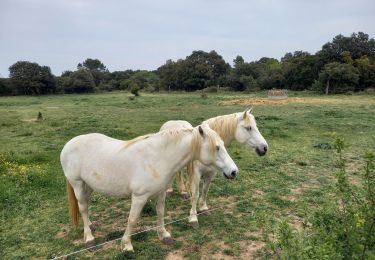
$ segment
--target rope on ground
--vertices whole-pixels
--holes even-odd
[[[98,244],[90,247],[81,249],[67,254],[58,256],[52,259],[60,259],[86,251],[94,249],[102,246],[122,239],[122,237],[120,237],[115,239]],[[177,222],[188,219],[190,216],[182,218],[169,222],[168,222],[163,225],[156,226],[137,232],[131,234],[130,237],[134,236],[135,235],[157,229],[164,226],[170,225]],[[202,214],[206,214],[207,212],[211,212],[220,209],[224,209],[224,206],[220,207],[218,207],[210,209],[207,210],[196,214],[198,216]],[[252,198],[250,198],[242,200],[226,204],[225,203],[225,207],[232,205],[238,204],[238,203],[250,200]]]

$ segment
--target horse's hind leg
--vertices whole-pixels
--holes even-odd
[[[202,177],[203,179],[203,184],[201,197],[200,197],[198,205],[199,205],[199,209],[198,212],[204,212],[208,211],[207,200],[208,191],[210,186],[210,184],[214,176],[216,176],[216,172],[214,171],[210,172],[205,172]]]
[[[170,234],[165,228],[164,223],[165,203],[165,194],[163,191],[157,198],[157,203],[156,207],[158,219],[157,223],[158,229],[157,228],[158,235],[160,239],[163,243],[168,244],[169,244],[173,243],[173,239],[172,239]]]
[[[78,202],[79,210],[83,220],[84,230],[84,242],[85,242],[87,246],[93,246],[94,244],[94,238],[91,231],[90,226],[91,222],[89,221],[88,214],[88,197],[87,188],[86,190],[87,185],[81,180],[77,181],[75,180],[70,182],[74,190],[74,192]]]
[[[170,181],[167,186],[166,195],[168,196],[172,194],[173,192],[173,186],[174,176]]]
[[[89,207],[90,201],[90,197],[93,191],[87,184],[85,184],[86,194],[87,199],[88,203],[88,209]],[[93,223],[90,220],[89,215],[89,211],[88,213],[88,220],[89,226],[92,231],[95,231],[95,227]]]
[[[182,198],[186,200],[189,199],[189,194],[186,187],[185,182],[185,173],[183,171],[179,171],[177,174],[177,181],[179,186],[179,190],[182,197]]]

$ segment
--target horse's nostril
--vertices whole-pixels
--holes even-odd
[[[264,148],[264,152],[267,152],[267,148],[268,149],[266,145]]]
[[[232,171],[231,174],[232,177],[235,177],[237,173],[236,171]]]

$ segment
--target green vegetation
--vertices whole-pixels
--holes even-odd
[[[105,65],[99,60],[89,58],[78,64],[76,72],[66,71],[59,77],[53,77],[48,67],[29,62],[17,62],[10,67],[10,79],[0,79],[0,95],[36,95],[54,93],[85,93],[97,91],[131,90],[138,94],[137,90],[145,90],[151,92],[162,90],[175,90],[194,91],[209,88],[225,88],[230,90],[251,92],[259,90],[277,89],[282,88],[292,90],[312,90],[322,93],[330,94],[362,91],[375,88],[375,40],[363,32],[359,32],[347,37],[340,34],[322,46],[321,50],[314,54],[303,51],[288,52],[279,60],[274,58],[264,57],[256,61],[246,62],[243,57],[237,56],[233,61],[233,68],[214,50],[207,52],[200,50],[194,51],[184,59],[180,59],[176,61],[168,60],[155,71],[137,70],[130,70],[109,72]]]
[[[87,251],[72,257],[102,259],[106,258],[125,259],[129,257],[140,259],[162,259],[169,255],[182,256],[192,259],[215,257],[230,257],[248,259],[249,257],[272,258],[278,257],[291,259],[314,258],[319,259],[374,258],[374,232],[369,232],[373,210],[368,202],[373,196],[373,157],[365,153],[375,147],[375,120],[374,116],[375,100],[373,95],[355,95],[317,96],[307,92],[290,92],[288,96],[301,98],[303,102],[280,105],[269,104],[254,106],[259,128],[271,147],[266,157],[257,157],[255,153],[235,143],[229,148],[229,152],[240,168],[239,178],[231,182],[218,175],[212,184],[208,203],[210,207],[225,207],[200,218],[199,230],[192,230],[184,220],[167,227],[177,241],[173,246],[162,245],[154,231],[136,235],[133,242],[135,254],[125,255],[119,251],[119,243],[110,244],[93,251]],[[70,225],[66,196],[65,180],[59,161],[59,154],[64,144],[72,137],[89,132],[99,132],[119,139],[130,139],[143,134],[157,131],[164,121],[175,119],[187,120],[195,125],[210,117],[245,110],[246,106],[221,104],[226,100],[265,97],[265,92],[247,94],[221,91],[214,93],[205,92],[205,98],[201,98],[201,93],[163,93],[153,94],[143,93],[140,98],[129,99],[130,93],[118,92],[96,94],[14,97],[0,97],[0,194],[1,216],[0,258],[50,258],[84,248],[82,226],[76,229]],[[125,228],[130,199],[116,199],[94,194],[91,205],[91,216],[98,229],[94,234],[98,243],[121,237]],[[168,198],[166,204],[166,222],[188,216],[191,203],[182,200],[177,194]],[[143,213],[137,231],[157,224],[152,200]],[[345,147],[340,153],[342,158],[338,163],[335,141],[339,137],[344,139]],[[44,120],[36,120],[40,111]],[[353,195],[362,202],[357,204]],[[345,213],[341,201],[345,202]],[[239,204],[229,204],[241,200]]]

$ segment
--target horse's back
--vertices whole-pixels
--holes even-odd
[[[96,133],[89,133],[91,134],[80,135],[73,138],[66,143],[62,150],[60,155],[60,159],[64,172],[70,163],[71,164],[75,163],[75,168],[81,162],[83,161],[83,157],[87,157],[88,155],[102,147],[108,145],[106,144],[121,142],[120,140],[114,139],[102,134]]]
[[[184,128],[190,128],[194,127],[187,121],[181,120],[171,120],[166,122],[161,126],[160,131],[162,131],[167,129]]]

